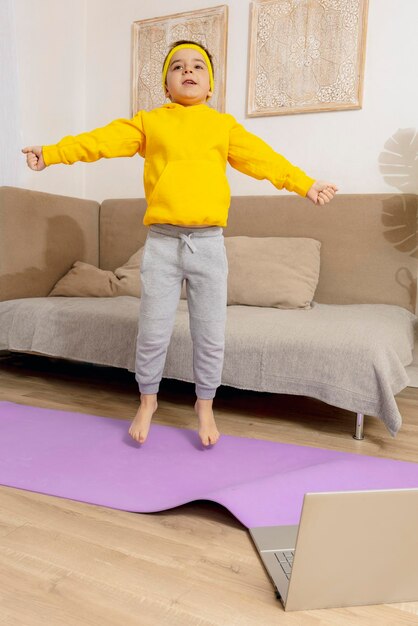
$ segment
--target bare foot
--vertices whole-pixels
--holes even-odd
[[[199,418],[199,428],[198,432],[201,440],[204,446],[213,445],[218,441],[220,434],[217,428],[212,409],[212,400],[197,399],[194,408]]]
[[[156,400],[148,401],[142,401],[141,397],[141,403],[129,429],[129,433],[133,439],[140,443],[144,443],[148,435],[149,430],[152,417],[155,411],[158,407],[158,404]]]

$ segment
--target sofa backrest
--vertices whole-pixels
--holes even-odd
[[[223,228],[225,237],[240,235],[263,237],[310,237],[321,241],[321,259],[320,278],[314,298],[316,302],[331,304],[383,303],[399,305],[414,312],[416,304],[417,264],[417,195],[410,194],[337,194],[330,204],[323,206],[315,205],[300,196],[278,195],[269,196],[236,196],[232,198],[227,227]],[[110,199],[103,202],[100,209],[100,268],[113,270],[122,265],[145,241],[148,228],[142,224],[146,206],[144,199]]]
[[[99,261],[99,216],[100,204],[95,201],[8,186],[2,186],[0,190],[0,301],[26,297],[42,297],[48,294],[58,279],[62,277],[70,268],[75,260],[79,260],[96,265]]]
[[[418,243],[417,238],[417,196],[412,194],[337,194],[330,205],[316,206],[301,197],[277,194],[272,196],[236,196],[232,198],[228,224],[224,231],[225,237],[237,235],[257,236],[312,237],[321,241],[321,263],[319,283],[314,298],[316,302],[342,304],[371,303],[396,304],[414,312],[416,304]],[[143,223],[146,204],[144,199],[109,199],[100,204],[95,201],[6,186],[0,188],[0,300],[47,295],[57,280],[63,276],[77,259],[110,270],[122,265],[145,241],[148,229]]]

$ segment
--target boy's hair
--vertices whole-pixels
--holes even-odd
[[[163,63],[162,70],[164,67],[164,65],[167,58],[170,53],[176,46],[184,44],[194,44],[200,46],[206,53],[210,61],[212,69],[212,73],[214,77],[214,73],[213,60],[212,56],[206,48],[206,47],[201,44],[201,43],[197,41],[185,40],[178,40],[170,45],[170,49],[168,51]]]

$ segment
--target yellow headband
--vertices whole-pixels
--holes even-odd
[[[214,87],[214,83],[212,66],[208,56],[204,49],[202,49],[199,45],[195,44],[180,44],[171,50],[164,64],[162,78],[163,89],[165,90],[166,77],[169,65],[173,55],[179,50],[185,48],[191,48],[196,50],[200,52],[203,56],[206,62],[208,68],[210,80],[210,89],[213,93]]]

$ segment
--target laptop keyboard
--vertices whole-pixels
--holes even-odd
[[[274,553],[284,573],[289,580],[290,578],[291,570],[293,563],[294,551],[288,550],[287,551],[277,552]]]

